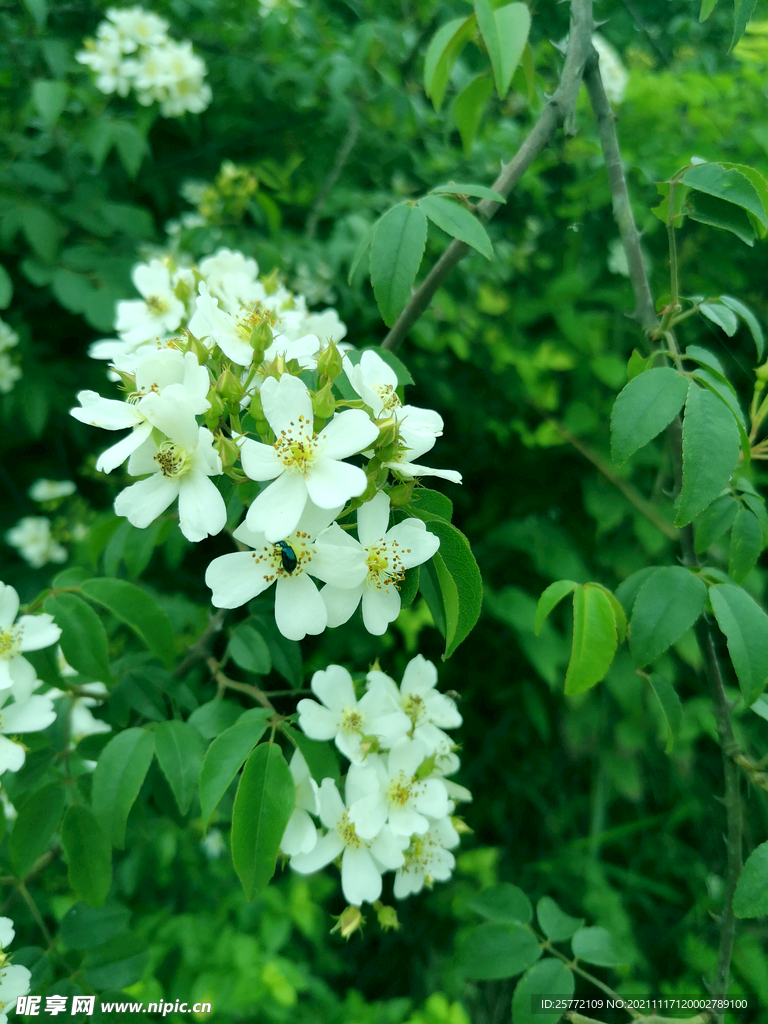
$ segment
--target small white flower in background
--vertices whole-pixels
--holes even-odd
[[[76,744],[81,740],[88,736],[112,731],[110,725],[94,717],[89,708],[102,706],[103,701],[95,698],[108,696],[109,690],[103,682],[97,681],[81,684],[79,689],[94,696],[81,696],[54,688],[47,691],[46,696],[52,699],[68,697],[71,702],[69,713],[69,730],[72,741]],[[67,662],[60,647],[56,651],[57,666],[61,676],[67,678],[78,674]]]
[[[22,681],[28,678],[28,670],[34,671],[29,663],[23,656],[22,652],[38,650],[58,642],[62,630],[54,623],[51,614],[23,615],[16,621],[20,603],[16,589],[0,582],[0,690],[4,690],[17,681]]]
[[[298,378],[283,374],[279,381],[269,377],[262,386],[261,397],[265,417],[277,438],[273,446],[247,439],[241,446],[241,462],[245,473],[252,480],[274,482],[259,494],[248,510],[246,521],[250,530],[263,532],[269,541],[277,541],[294,531],[309,499],[319,508],[334,508],[363,493],[367,484],[365,471],[342,461],[366,448],[378,437],[378,430],[363,410],[348,410],[336,415],[317,436],[314,432],[312,404],[307,386]]]
[[[404,864],[403,850],[408,844],[408,840],[394,835],[389,827],[383,823],[377,834],[367,840],[360,838],[332,778],[325,778],[319,788],[320,820],[329,831],[318,838],[314,847],[309,853],[297,854],[290,859],[291,867],[299,873],[311,873],[321,869],[341,854],[341,878],[343,894],[348,903],[359,906],[363,901],[372,903],[380,897],[382,889],[381,874],[387,870],[394,870]]]
[[[394,895],[398,900],[419,892],[426,885],[430,888],[433,881],[445,881],[450,877],[456,861],[450,850],[459,845],[460,838],[449,817],[445,817],[431,824],[429,829],[424,834],[414,836],[409,847],[405,852],[405,865],[396,871],[394,886]]]
[[[374,635],[384,635],[389,624],[395,620],[400,612],[401,602],[398,586],[404,579],[405,571],[423,563],[433,556],[439,547],[439,538],[427,530],[423,521],[413,518],[403,521],[389,529],[390,498],[381,491],[359,508],[357,514],[358,542],[345,533],[345,543],[351,547],[360,547],[364,553],[368,575],[359,587],[342,591],[328,585],[320,592],[328,608],[328,626],[335,627],[347,622],[362,599],[362,611],[365,628]]]
[[[7,394],[11,392],[23,374],[21,368],[11,361],[10,357],[6,353],[0,352],[0,393]]]
[[[421,834],[427,831],[430,825],[429,819],[446,817],[450,809],[447,791],[441,778],[417,778],[417,771],[427,757],[427,749],[417,740],[405,738],[396,743],[387,754],[370,755],[363,765],[351,765],[347,778],[347,795],[350,805],[349,816],[360,836],[367,839],[375,837],[386,821],[395,835],[409,837],[415,833]]]
[[[23,518],[12,528],[5,533],[6,540],[9,545],[17,550],[21,557],[33,568],[40,568],[48,563],[61,564],[67,560],[68,552],[63,546],[53,539],[50,520],[45,517],[32,516]]]
[[[4,917],[0,917],[0,1024],[7,1024],[7,1014],[15,1010],[18,998],[27,995],[30,990],[31,973],[26,967],[8,962],[5,952],[15,937],[15,930],[11,919]]]
[[[407,420],[399,425],[401,448],[393,460],[382,463],[392,472],[393,476],[407,480],[427,476],[437,477],[458,484],[462,482],[462,475],[456,471],[431,468],[420,464],[415,461],[433,448],[435,443],[435,436],[427,436],[409,431]]]
[[[30,498],[37,502],[45,502],[68,496],[76,492],[76,486],[73,481],[63,480],[57,481],[41,478],[33,483],[28,492]]]
[[[93,391],[88,390],[77,393],[82,408],[70,410],[70,414],[81,422],[110,430],[118,430],[133,427],[132,432],[101,454],[96,464],[97,470],[109,473],[120,465],[148,439],[155,427],[167,435],[180,432],[187,436],[198,428],[194,417],[210,408],[206,397],[209,387],[208,369],[201,367],[192,351],[183,355],[175,349],[163,349],[141,358],[136,367],[136,391],[125,401],[104,398]]]
[[[399,710],[383,687],[371,687],[358,701],[355,695],[352,678],[347,670],[337,665],[330,665],[327,670],[314,672],[310,687],[322,704],[310,699],[302,699],[297,706],[300,727],[307,737],[318,740],[334,740],[336,747],[354,764],[363,763],[365,752],[362,746],[363,737],[376,736],[386,748],[405,736],[411,725],[409,718]]]
[[[612,45],[599,34],[593,34],[592,43],[599,56],[599,69],[606,95],[609,101],[614,104],[620,104],[623,100],[628,81],[629,75],[618,54]]]
[[[116,329],[127,344],[134,345],[151,340],[158,335],[177,330],[186,312],[185,304],[176,297],[170,271],[161,260],[153,259],[147,264],[137,264],[132,273],[133,284],[144,299],[118,302],[117,309]]]
[[[275,620],[279,631],[289,639],[300,640],[307,634],[316,635],[323,632],[327,624],[326,606],[310,576],[340,586],[357,586],[367,571],[361,552],[351,551],[340,541],[341,529],[332,522],[342,509],[320,510],[308,502],[295,530],[277,543],[268,541],[263,532],[251,531],[245,522],[233,532],[234,538],[254,549],[220,556],[212,561],[205,574],[205,582],[213,590],[212,603],[217,607],[233,608],[243,605],[276,583]]]
[[[26,753],[25,745],[7,737],[15,737],[20,734],[40,731],[52,724],[56,717],[53,701],[49,695],[37,695],[33,692],[42,685],[33,668],[25,658],[20,663],[13,666],[13,684],[8,688],[0,690],[0,775],[5,771],[18,771],[24,764]],[[0,631],[0,645],[3,635]]]
[[[311,852],[317,841],[317,830],[310,815],[319,815],[320,809],[317,784],[311,776],[308,765],[298,748],[294,753],[289,764],[290,770],[294,780],[297,800],[280,844],[281,852],[288,856]]]
[[[197,311],[190,320],[189,329],[194,336],[214,342],[231,361],[241,366],[248,366],[252,361],[254,352],[249,340],[254,324],[247,316],[239,317],[219,307],[219,299],[211,296],[204,280],[198,285],[199,295],[196,301]]]
[[[402,405],[396,390],[398,386],[396,373],[382,357],[374,351],[366,350],[355,366],[348,355],[344,357],[343,364],[344,370],[351,387],[371,409],[376,420],[392,416],[401,425],[405,420],[409,432],[414,435],[435,438],[441,436],[443,431],[443,421],[437,412],[408,405]]]
[[[0,353],[17,345],[19,340],[19,334],[7,323],[0,318]]]
[[[115,27],[121,39],[123,52],[134,52],[138,45],[150,46],[159,44],[165,41],[169,24],[162,18],[137,6],[123,9],[113,8],[108,9],[106,17]]]
[[[197,426],[193,418],[190,422],[185,419],[168,426],[166,440],[157,445],[151,436],[129,457],[128,473],[133,476],[153,475],[126,488],[116,498],[114,508],[117,515],[125,516],[131,524],[139,528],[146,528],[178,498],[180,530],[188,540],[196,542],[219,533],[226,525],[226,508],[223,497],[209,477],[222,474],[221,460],[213,445],[213,436],[207,428]],[[148,401],[154,395],[149,395],[141,401]]]
[[[248,308],[264,299],[266,295],[264,287],[258,279],[258,265],[255,259],[244,256],[241,252],[222,248],[212,256],[204,259],[199,263],[198,269],[210,295],[219,301],[221,309],[234,314],[243,307]]]
[[[226,851],[226,844],[222,832],[217,828],[212,828],[202,840],[200,845],[208,858],[212,860],[217,859]]]

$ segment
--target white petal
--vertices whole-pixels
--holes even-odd
[[[23,746],[8,739],[4,736],[0,734],[0,775],[6,771],[18,772],[23,765],[25,760],[25,750]]]
[[[152,431],[152,424],[147,421],[141,423],[129,434],[100,455],[96,464],[96,469],[101,472],[108,473],[119,466],[143,444],[147,441]]]
[[[416,519],[410,519],[402,522],[393,527],[386,536],[386,540],[389,545],[397,541],[399,557],[405,568],[411,568],[426,561],[434,555],[439,548],[440,540],[436,535],[428,531],[425,524],[421,521]]]
[[[402,771],[409,778],[414,776],[418,768],[426,756],[425,748],[417,740],[405,739],[395,744],[390,750],[387,763],[390,776],[394,776],[398,771]]]
[[[341,666],[331,664],[328,669],[315,672],[311,682],[311,689],[325,706],[339,713],[346,708],[355,707],[356,703],[352,679],[348,671]]]
[[[387,630],[389,624],[397,619],[401,609],[401,596],[393,584],[386,587],[366,587],[363,592],[362,603],[363,622],[367,631],[373,635],[383,635]]]
[[[263,532],[268,541],[275,542],[287,538],[296,530],[308,499],[307,489],[303,475],[291,472],[284,473],[259,494],[248,510],[246,521],[249,528],[256,532]]]
[[[190,453],[198,445],[199,429],[192,408],[186,400],[183,390],[179,387],[182,397],[172,393],[173,387],[168,387],[162,395],[153,392],[142,398],[137,405],[141,412],[155,427]]]
[[[435,778],[425,779],[415,798],[415,804],[420,812],[434,818],[442,818],[449,813],[449,805],[447,790],[442,780]]]
[[[404,696],[413,693],[424,697],[428,692],[433,691],[437,683],[438,673],[435,665],[419,654],[410,661],[406,667],[401,684],[401,691]]]
[[[17,592],[12,586],[0,582],[0,627],[10,627],[13,623],[18,612],[20,602]]]
[[[73,417],[84,423],[110,430],[126,429],[142,422],[143,417],[134,405],[120,400],[104,398],[93,391],[85,390],[78,393],[77,397],[81,404],[81,409],[74,408],[69,412]]]
[[[351,588],[342,588],[326,585],[320,592],[327,611],[327,625],[332,628],[340,626],[348,621],[358,606],[363,593],[363,587]]]
[[[348,903],[355,906],[359,906],[364,902],[374,903],[380,896],[382,891],[382,882],[381,875],[367,849],[347,847],[342,857],[341,879],[343,894]]]
[[[253,481],[265,481],[272,480],[284,472],[284,467],[278,458],[274,447],[246,438],[242,443],[240,449],[240,459],[244,472]]]
[[[361,506],[357,511],[357,531],[360,542],[365,548],[376,542],[380,540],[387,534],[390,512],[390,500],[388,495],[381,490],[372,499]]]
[[[313,850],[317,842],[317,830],[310,816],[306,810],[295,808],[290,818],[279,847],[283,853],[289,856],[302,853],[306,854]]]
[[[403,850],[408,846],[408,838],[395,836],[391,829],[385,825],[377,837],[372,841],[370,851],[374,858],[386,869],[395,870],[401,867],[404,863],[404,857]]]
[[[232,608],[239,607],[266,590],[274,580],[266,578],[273,575],[268,566],[257,562],[251,552],[236,552],[217,557],[210,564],[205,574],[206,585],[213,591],[212,602],[217,608]]]
[[[303,874],[308,874],[318,871],[335,859],[344,848],[344,843],[339,834],[334,830],[318,839],[313,849],[308,853],[299,853],[291,858],[290,865],[293,870]]]
[[[149,474],[154,474],[158,472],[158,464],[156,460],[158,449],[151,436],[138,448],[133,452],[129,460],[127,468],[128,473],[133,476],[141,476]]]
[[[362,748],[362,738],[360,732],[354,733],[347,731],[339,731],[335,737],[335,744],[338,750],[354,765],[361,764],[365,759],[365,752]]]
[[[349,812],[349,818],[355,825],[358,836],[371,841],[380,831],[387,819],[388,808],[384,796],[380,791],[355,801],[351,806]]]
[[[332,508],[362,494],[367,485],[367,479],[363,470],[347,463],[336,461],[322,454],[307,472],[305,477],[307,490],[313,503],[322,508]]]
[[[340,722],[338,713],[321,706],[311,699],[306,698],[299,701],[297,707],[299,714],[299,727],[309,738],[317,740],[329,740],[335,738],[340,726]]]
[[[347,802],[350,806],[365,797],[381,794],[381,781],[376,767],[377,761],[377,755],[370,755],[364,765],[352,765],[348,771],[345,786],[345,795]]]
[[[411,479],[426,476],[431,476],[443,479],[456,484],[461,484],[462,480],[462,475],[456,471],[435,469],[413,463],[403,463],[392,462],[382,464],[389,468],[395,473],[407,479]]]
[[[280,632],[288,639],[301,640],[306,635],[316,635],[323,632],[327,624],[327,616],[325,606],[313,581],[306,574],[302,573],[297,576],[279,578],[276,585],[275,622]]]
[[[342,588],[359,587],[365,579],[367,572],[365,551],[353,538],[349,538],[339,527],[332,527],[317,537],[314,546],[314,552],[307,568],[310,574],[323,581]]]
[[[12,922],[10,918],[0,917],[0,949],[7,949],[12,942],[15,935],[15,930]]]
[[[260,393],[265,417],[275,434],[278,438],[283,430],[295,433],[300,420],[312,426],[313,418],[311,400],[307,386],[298,378],[285,373],[278,382],[273,376],[266,379]]]
[[[159,472],[150,477],[131,485],[120,493],[115,500],[114,508],[116,515],[125,516],[131,524],[139,528],[145,528],[167,509],[177,497],[180,487],[178,479],[169,479]]]
[[[403,806],[389,807],[389,825],[395,835],[408,836],[425,833],[429,827],[429,822],[427,818],[418,813],[414,805],[410,803]]]
[[[46,696],[31,695],[25,702],[13,704],[3,709],[3,732],[12,735],[17,733],[36,732],[47,728],[56,718],[53,701]]]
[[[360,452],[371,445],[378,438],[379,429],[362,409],[343,411],[334,417],[318,436],[318,444],[322,446],[323,455],[332,460],[344,459]]]
[[[218,534],[226,524],[227,513],[224,499],[210,478],[192,469],[181,478],[179,494],[179,526],[184,536],[189,540],[195,542],[204,540],[208,536]]]
[[[22,631],[20,650],[25,651],[33,651],[47,647],[57,642],[61,635],[61,629],[55,624],[52,615],[45,613],[34,615],[25,615],[20,618],[17,625]]]
[[[322,822],[328,829],[335,829],[345,812],[345,808],[335,783],[332,778],[327,778],[322,781],[318,794],[320,810],[319,815]]]

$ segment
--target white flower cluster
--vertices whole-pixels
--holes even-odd
[[[280,845],[295,871],[312,874],[340,856],[343,895],[350,904],[374,903],[382,894],[382,874],[395,871],[394,894],[399,900],[449,878],[456,860],[450,851],[460,843],[453,812],[457,801],[471,800],[470,792],[447,778],[461,766],[451,739],[444,730],[458,727],[463,722],[453,700],[436,689],[437,671],[434,665],[419,655],[408,664],[400,687],[379,669],[368,672],[366,692],[358,701],[350,674],[342,666],[332,665],[314,674],[310,687],[321,703],[306,698],[298,703],[300,729],[313,740],[332,740],[350,763],[345,782],[343,799],[333,779],[325,777],[318,788],[302,755],[296,750],[290,765],[296,786],[296,806]],[[322,828],[316,827],[312,816],[320,818]]]
[[[123,9],[111,8],[98,27],[95,39],[85,39],[85,49],[76,54],[77,61],[89,67],[94,74],[96,87],[105,94],[116,93],[124,98],[133,89],[139,103],[146,106],[158,101],[163,117],[180,117],[186,112],[201,113],[211,102],[211,89],[204,81],[207,71],[204,61],[194,53],[190,41],[178,42],[167,37],[168,23],[158,16],[139,7]]]
[[[26,747],[14,738],[19,734],[41,731],[51,725],[57,716],[50,695],[38,695],[34,692],[42,685],[29,661],[23,656],[23,652],[38,650],[50,646],[59,640],[61,632],[50,614],[24,615],[17,619],[19,604],[18,594],[11,586],[0,583],[0,775],[6,771],[18,771],[25,763]]]
[[[33,568],[39,568],[50,563],[61,564],[67,560],[68,552],[54,535],[51,520],[44,516],[27,516],[19,520],[16,525],[6,532],[5,538],[8,545],[16,549],[22,558]],[[54,481],[40,478],[31,486],[28,493],[32,500],[41,503],[56,503],[61,499],[69,496],[75,492],[77,486],[71,481]]]
[[[30,990],[31,973],[25,966],[12,964],[5,952],[15,937],[15,931],[12,920],[5,917],[0,917],[0,1024],[8,1024],[8,1013],[15,1010],[18,998],[27,995]]]
[[[400,611],[399,587],[407,570],[433,557],[440,541],[417,519],[408,519],[389,528],[390,498],[384,487],[431,475],[460,483],[459,473],[426,467],[415,461],[432,448],[444,425],[436,412],[401,404],[396,372],[375,352],[364,352],[357,363],[335,346],[347,331],[333,309],[311,315],[299,298],[258,277],[257,264],[238,253],[222,250],[195,269],[177,269],[157,260],[137,268],[133,278],[144,300],[118,303],[117,325],[121,340],[97,343],[93,356],[110,358],[129,393],[126,401],[103,398],[91,390],[78,393],[81,406],[71,414],[86,424],[130,432],[99,457],[96,468],[108,473],[128,460],[128,474],[144,478],[117,495],[115,512],[144,529],[178,499],[180,528],[187,539],[197,542],[222,531],[228,518],[224,499],[211,478],[226,472],[237,483],[256,481],[262,486],[234,535],[242,550],[213,560],[205,576],[217,607],[236,608],[276,584],[276,622],[283,635],[296,641],[347,621],[362,601],[363,622],[371,633],[382,634]],[[337,524],[356,498],[357,523]],[[345,460],[359,454],[368,460],[366,470]],[[150,344],[151,331],[162,331],[164,338]],[[310,576],[326,585],[320,593]],[[182,339],[167,336],[179,328]],[[343,376],[348,391],[338,390]],[[357,540],[348,532],[355,525]]]
[[[22,370],[11,358],[7,350],[17,345],[19,340],[19,334],[7,323],[0,318],[0,394],[9,394],[22,375]]]

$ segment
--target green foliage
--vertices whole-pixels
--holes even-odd
[[[636,663],[640,666],[652,664],[673,643],[696,622],[702,612],[708,589],[703,581],[682,567],[664,567],[651,574],[638,591],[633,607],[630,626],[630,649]]]
[[[567,1000],[573,996],[575,985],[573,973],[560,961],[552,958],[546,958],[536,963],[525,972],[515,987],[512,1005],[512,1016],[513,1024],[555,1024],[561,1017],[560,1011],[540,1012],[532,1012],[532,997]]]
[[[623,463],[633,454],[652,440],[674,419],[686,400],[688,385],[684,377],[669,367],[660,367],[635,376],[618,396],[611,416],[612,448],[614,460],[619,464]]]
[[[112,880],[112,848],[92,811],[85,806],[75,805],[68,809],[61,826],[61,841],[68,865],[68,878],[74,893],[92,907],[101,907],[107,898]]]
[[[514,977],[530,967],[541,955],[541,950],[534,935],[521,925],[488,922],[460,931],[457,940],[457,948],[454,960],[455,967],[463,976],[477,980],[491,980]]]
[[[735,915],[740,918],[749,918],[762,916],[768,913],[768,843],[762,843],[752,851],[745,864],[734,895],[733,906]]]

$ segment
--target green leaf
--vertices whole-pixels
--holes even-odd
[[[422,487],[414,490],[408,510],[409,513],[419,518],[427,518],[421,513],[426,513],[449,522],[451,521],[453,512],[453,504],[447,496],[433,489]]]
[[[38,29],[43,29],[46,24],[48,13],[48,6],[46,0],[23,0],[24,5],[34,20]]]
[[[438,195],[428,195],[419,200],[419,206],[434,224],[452,237],[464,242],[490,260],[493,259],[493,247],[485,229],[476,216],[459,203]]]
[[[768,616],[758,604],[740,587],[729,583],[710,587],[709,597],[718,626],[726,637],[729,653],[746,706],[751,706],[764,690],[768,679]]]
[[[752,512],[756,517],[761,526],[762,534],[762,547],[768,546],[768,512],[763,498],[750,493],[742,493],[742,501]]]
[[[66,104],[68,95],[68,87],[66,81],[36,80],[32,87],[32,98],[38,113],[48,128],[52,128],[58,120]]]
[[[111,845],[122,849],[124,845],[126,821],[148,771],[154,752],[154,734],[139,728],[130,728],[124,730],[111,739],[100,755],[93,775],[92,794],[92,808]]]
[[[718,496],[728,482],[737,463],[739,451],[739,431],[732,413],[717,395],[692,381],[689,386],[683,428],[683,483],[675,525],[681,527],[686,525]]]
[[[10,304],[13,294],[13,286],[11,278],[4,266],[0,265],[0,309],[6,309]]]
[[[692,193],[685,207],[685,212],[691,220],[731,232],[750,247],[754,245],[756,234],[755,228],[750,220],[749,215],[740,207],[703,193]]]
[[[232,854],[234,866],[248,900],[252,900],[268,883],[274,874],[281,840],[295,805],[295,785],[288,766],[279,748],[273,743],[261,743],[251,754],[242,773],[234,804],[231,835]]]
[[[702,0],[699,17],[699,21],[702,22],[706,21],[709,17],[717,4],[718,0]]]
[[[734,27],[731,42],[729,48],[729,53],[734,47],[743,35],[752,16],[756,5],[757,0],[734,0]]]
[[[236,722],[242,713],[242,707],[234,702],[223,700],[213,700],[198,707],[188,718],[188,723],[198,730],[204,739],[213,740]]]
[[[107,635],[104,626],[96,612],[75,593],[63,593],[56,596],[47,597],[44,603],[44,610],[52,616],[62,632],[59,642],[67,662],[80,674],[97,681],[112,682],[112,677],[109,662]]]
[[[452,20],[438,30],[430,43],[425,57],[424,76],[424,87],[426,95],[431,99],[436,110],[440,110],[453,66],[465,45],[473,33],[475,21],[473,16]]]
[[[762,360],[764,355],[765,345],[764,335],[760,324],[755,316],[749,308],[739,300],[731,296],[723,295],[720,298],[720,302],[730,308],[742,318],[749,329],[755,342],[757,353],[757,359]]]
[[[130,912],[126,907],[113,903],[100,908],[92,908],[83,902],[79,902],[69,909],[62,919],[59,930],[61,939],[69,949],[89,949],[101,945],[125,930],[130,917]]]
[[[751,510],[744,506],[740,506],[736,515],[731,533],[729,553],[728,574],[737,583],[742,583],[753,569],[763,548],[763,532],[760,522]]]
[[[651,575],[656,572],[659,567],[653,566],[649,566],[641,569],[632,574],[617,587],[616,592],[616,597],[622,605],[627,616],[631,616],[636,599],[640,589]]]
[[[378,222],[372,243],[370,262],[372,283],[376,300],[386,326],[392,326],[408,298],[423,256],[427,235],[427,219],[425,213],[416,204],[404,203],[388,211]]]
[[[521,59],[530,28],[530,16],[527,6],[522,3],[512,3],[494,10],[488,0],[475,0],[474,6],[480,31],[486,46],[493,70],[496,87],[500,100],[505,98],[515,70]]]
[[[573,955],[581,960],[594,965],[606,967],[616,967],[622,965],[624,962],[616,950],[612,939],[608,931],[601,927],[584,927],[575,933],[572,939],[571,944]]]
[[[574,591],[579,584],[570,580],[561,580],[553,583],[547,587],[540,597],[537,605],[534,629],[536,635],[538,636],[546,620],[551,612],[563,598]]]
[[[573,973],[564,963],[551,957],[540,961],[527,970],[518,983],[513,994],[512,1009],[512,1024],[555,1024],[562,1016],[562,1010],[553,1010],[549,1012],[534,1012],[532,1008],[532,997],[536,997],[537,1005],[542,998],[557,1000],[569,1000],[573,995],[575,984]]]
[[[482,603],[482,580],[478,566],[467,539],[458,529],[442,519],[432,518],[426,520],[427,529],[440,538],[440,548],[433,558],[446,611],[446,648],[442,660],[449,658],[473,629],[479,617]]]
[[[702,314],[708,319],[719,326],[730,338],[738,331],[738,320],[734,312],[726,305],[719,303],[709,303],[705,302],[700,304],[699,309]]]
[[[469,901],[469,907],[487,919],[494,922],[504,924],[516,923],[529,924],[533,915],[533,910],[527,895],[518,887],[510,883],[502,883],[484,890],[478,895]]]
[[[768,842],[764,842],[754,849],[747,859],[736,887],[733,902],[733,912],[737,918],[754,918],[768,915]]]
[[[521,973],[538,960],[542,952],[533,933],[525,926],[487,922],[458,932],[454,968],[464,977],[476,980],[492,980],[512,977]]]
[[[111,137],[112,143],[116,149],[121,163],[128,177],[132,179],[136,178],[146,155],[150,152],[146,139],[130,121],[112,121],[111,128]]]
[[[629,382],[646,371],[649,367],[649,358],[642,355],[634,348],[627,364],[627,378]]]
[[[212,742],[205,755],[199,777],[200,799],[203,828],[207,829],[213,812],[248,756],[265,732],[267,725],[265,720],[251,719],[238,722],[223,732]]]
[[[601,588],[611,604],[613,612],[617,632],[618,642],[623,643],[626,638],[627,630],[627,618],[623,607],[617,597],[608,589],[599,584],[591,584]]]
[[[473,142],[479,128],[486,105],[493,92],[493,82],[485,73],[474,78],[469,83],[455,98],[452,105],[452,114],[460,135],[465,155],[470,155]]]
[[[339,765],[334,746],[330,743],[311,739],[298,730],[292,730],[291,735],[308,766],[313,779],[320,785],[325,778],[332,778],[337,785],[340,783],[340,776]]]
[[[204,747],[202,738],[192,725],[178,720],[169,720],[159,724],[155,732],[155,752],[161,769],[170,786],[182,815],[187,814],[195,794],[203,760]]]
[[[671,222],[676,227],[681,225],[685,214],[690,213],[685,203],[691,190],[678,182],[672,186],[670,181],[656,183],[657,192],[663,197],[661,202],[650,211],[666,225],[670,219],[670,190],[672,189],[673,208]]]
[[[149,951],[145,941],[132,933],[126,932],[116,936],[100,946],[90,950],[86,955],[82,963],[83,975],[86,983],[98,990],[106,989],[119,991],[137,982],[143,975],[149,959]]]
[[[708,369],[712,374],[716,375],[726,383],[729,383],[727,379],[726,371],[719,359],[707,349],[696,345],[690,345],[685,349],[684,358],[692,361]]]
[[[637,594],[631,618],[629,647],[636,664],[642,666],[652,663],[673,643],[697,621],[703,609],[707,594],[706,583],[682,566],[659,567],[645,582]]]
[[[477,197],[489,199],[500,203],[505,204],[506,200],[497,192],[492,189],[482,185],[458,183],[451,182],[431,189],[429,194],[436,194],[440,195],[444,194]]]
[[[254,626],[246,622],[238,626],[232,633],[228,646],[228,652],[237,666],[244,670],[255,674],[266,675],[271,671],[271,659],[268,644]]]
[[[688,390],[688,379],[670,367],[659,367],[647,371],[632,379],[618,395],[611,414],[611,442],[613,459],[619,465],[623,464],[634,452],[643,447],[667,427],[677,414],[685,401]]]
[[[764,227],[768,227],[768,218],[760,196],[751,181],[740,171],[733,168],[727,169],[715,163],[708,163],[695,166],[688,170],[682,179],[683,183],[694,189],[726,202],[736,205],[754,215]]]
[[[303,684],[304,675],[301,648],[298,642],[290,640],[282,636],[277,629],[273,616],[269,619],[263,619],[259,616],[253,616],[251,620],[265,639],[269,648],[273,669],[294,688],[300,688]]]
[[[108,578],[94,578],[81,585],[81,593],[102,605],[132,630],[147,649],[170,669],[174,663],[175,635],[168,616],[148,593],[139,587],[126,581]]]
[[[545,896],[538,901],[536,911],[539,924],[545,935],[553,942],[562,942],[572,937],[584,924],[584,919],[577,919],[565,913],[552,898]]]
[[[682,720],[683,710],[680,700],[672,684],[662,675],[658,673],[653,673],[648,677],[648,682],[659,704],[667,727],[668,737],[665,752],[670,753],[673,748]]]
[[[67,860],[69,884],[78,897],[94,907],[102,907],[110,890],[112,875],[112,848],[93,813],[87,806],[75,805],[69,808],[64,818],[61,829],[61,843]]]
[[[617,629],[613,608],[609,599],[602,588],[591,583],[575,588],[573,600],[574,612],[573,636],[571,654],[565,680],[565,695],[573,695],[587,691],[605,676],[613,660],[617,645]]]
[[[33,793],[22,805],[8,841],[9,854],[16,876],[21,879],[29,872],[39,857],[45,853],[52,838],[59,828],[66,803],[65,793],[61,783],[47,785]]]
[[[351,285],[359,265],[363,259],[369,252],[376,227],[376,223],[369,225],[361,237],[351,261],[347,280],[347,284]]]

